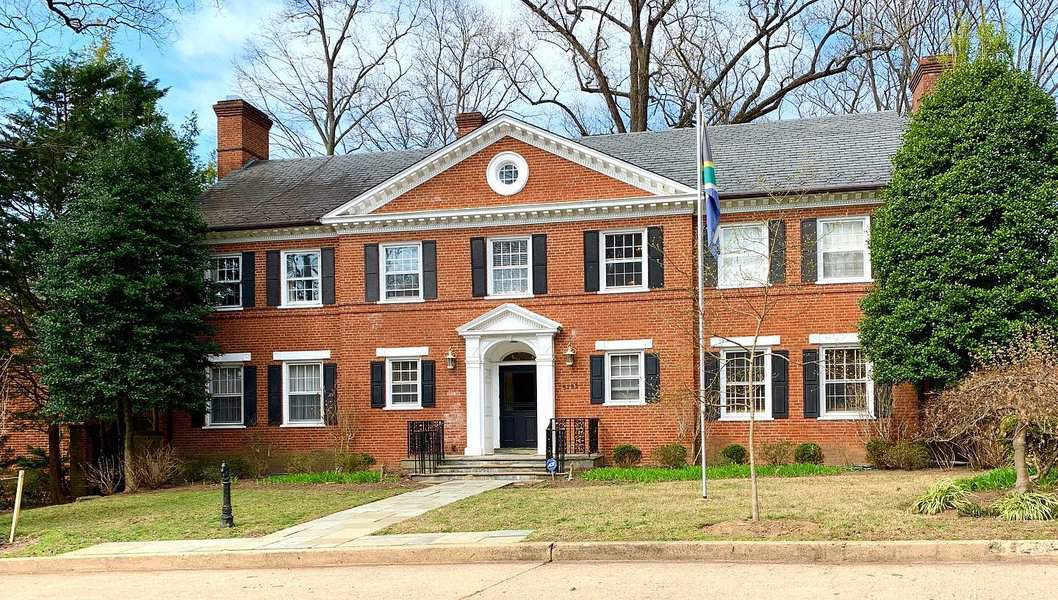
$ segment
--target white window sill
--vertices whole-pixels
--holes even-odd
[[[737,285],[718,285],[716,289],[760,289],[770,287],[770,284],[750,283],[749,284]]]
[[[611,294],[630,293],[647,292],[651,290],[645,286],[640,287],[616,288],[609,288],[601,289],[596,293],[601,294]]]
[[[820,279],[816,281],[816,285],[843,284],[868,283],[873,283],[873,278],[867,277],[861,277],[859,278],[851,278],[829,279]]]
[[[213,311],[220,312],[228,312],[239,311],[243,310],[243,306],[215,306]]]
[[[528,293],[523,293],[521,294],[492,294],[488,295],[483,298],[485,300],[502,300],[521,299],[525,299],[534,297],[534,294]]]
[[[855,413],[857,414],[843,413],[833,413],[829,414],[825,414],[818,417],[817,420],[824,421],[848,421],[871,420],[875,419],[874,415]]]
[[[388,405],[384,407],[384,410],[404,411],[415,410],[421,410],[423,407],[417,404],[417,405],[400,406]]]
[[[642,400],[638,400],[634,401],[608,401],[604,402],[603,406],[616,407],[646,406],[646,402]]]
[[[717,420],[724,422],[747,422],[751,420],[750,415],[723,415]],[[774,419],[769,415],[759,414],[753,417],[753,421],[770,421]]]
[[[313,308],[318,308],[323,306],[322,302],[318,303],[292,304],[282,304],[277,307],[283,309]]]
[[[222,425],[218,424],[219,425],[206,425],[201,428],[204,429],[221,430],[226,429],[244,429],[247,427],[245,425],[237,424],[226,424]]]
[[[321,422],[307,422],[303,423],[284,423],[279,427],[284,428],[321,428],[326,427],[325,423]]]
[[[381,299],[376,303],[381,304],[399,304],[422,303],[426,301],[421,298],[394,298],[392,299]]]

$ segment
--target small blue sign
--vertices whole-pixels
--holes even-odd
[[[554,474],[557,470],[558,465],[557,460],[553,458],[548,458],[545,464],[547,471]]]

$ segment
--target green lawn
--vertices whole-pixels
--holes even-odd
[[[701,466],[686,466],[679,468],[647,467],[604,467],[591,469],[581,473],[580,478],[589,481],[626,481],[645,482],[701,480]],[[847,468],[835,466],[810,464],[791,464],[787,465],[761,465],[756,468],[759,477],[795,477],[833,475],[848,472]],[[736,464],[707,466],[707,475],[709,479],[735,479],[748,478],[750,474],[749,466]]]
[[[50,555],[66,552],[104,542],[218,538],[259,536],[334,512],[401,493],[410,489],[396,484],[362,485],[284,485],[238,482],[233,486],[232,501],[236,528],[222,530],[219,526],[221,502],[220,485],[195,486],[126,495],[118,495],[70,504],[25,510],[21,513],[15,547],[6,551],[0,545],[0,557]],[[0,515],[0,527],[5,543],[10,527],[11,512]]]
[[[701,500],[699,482],[683,481],[648,483],[602,483],[579,481],[500,489],[464,500],[390,527],[383,533],[403,533],[532,529],[531,541],[648,540],[828,540],[991,539],[1054,538],[1055,522],[1004,522],[991,518],[962,518],[951,512],[934,516],[912,515],[908,509],[914,498],[936,481],[972,475],[971,471],[927,471],[852,472],[822,477],[766,478],[759,479],[763,521],[756,523],[749,522],[749,482],[744,479],[712,480],[709,500]]]

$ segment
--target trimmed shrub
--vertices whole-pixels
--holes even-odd
[[[923,442],[898,441],[889,450],[886,454],[885,462],[892,468],[906,470],[917,470],[929,467],[930,458],[927,446]]]
[[[869,463],[876,468],[881,469],[887,469],[891,468],[888,462],[888,454],[894,443],[889,440],[882,438],[873,438],[866,443],[866,457]]]
[[[911,504],[911,511],[918,514],[933,515],[949,509],[957,509],[970,503],[969,499],[970,493],[953,481],[942,481],[930,487]],[[967,505],[967,510],[971,510]]]
[[[340,453],[335,456],[335,470],[339,472],[348,473],[352,473],[366,470],[375,464],[376,460],[371,454],[365,453]]]
[[[1000,519],[1008,521],[1033,520],[1052,520],[1058,517],[1058,496],[1049,493],[1029,492],[1023,493],[1014,492],[994,502],[991,507]]]
[[[765,464],[776,466],[781,465],[789,464],[793,462],[794,452],[794,446],[792,442],[785,440],[761,444],[760,453]]]
[[[748,457],[748,453],[745,447],[739,444],[731,444],[722,449],[721,456],[732,463],[741,465],[746,463]]]
[[[686,447],[680,444],[666,444],[656,448],[653,454],[654,461],[667,468],[678,468],[686,466],[687,451]]]
[[[822,464],[824,460],[823,452],[819,445],[813,442],[806,442],[798,445],[794,453],[795,462],[803,464]]]
[[[642,451],[636,446],[629,444],[622,444],[614,447],[612,454],[612,458],[614,465],[621,467],[630,467],[639,463],[642,458]]]

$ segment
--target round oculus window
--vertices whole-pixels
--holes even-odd
[[[487,181],[492,190],[501,195],[513,195],[524,189],[528,176],[528,165],[522,156],[513,152],[500,152],[490,161],[487,171]]]

